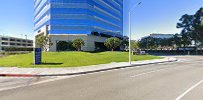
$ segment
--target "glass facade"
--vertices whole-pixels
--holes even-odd
[[[43,26],[48,25],[48,33],[51,34],[90,34],[93,32],[97,32],[108,35],[112,36],[121,37],[123,36],[123,0],[35,0],[34,3],[34,22],[35,28],[34,28],[36,32],[40,30]]]

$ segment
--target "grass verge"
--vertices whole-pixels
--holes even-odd
[[[98,53],[80,52],[43,52],[42,54],[42,58],[43,64],[41,65],[33,65],[33,53],[17,55],[12,55],[0,58],[0,66],[5,67],[12,67],[31,68],[36,68],[34,67],[41,68],[50,68],[69,67],[75,67],[92,65],[103,64],[114,62],[127,62],[128,60],[128,52],[102,52]],[[135,55],[131,57],[133,61],[146,60],[157,59],[161,59],[161,57],[149,55]]]

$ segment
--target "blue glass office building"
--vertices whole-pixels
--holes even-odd
[[[51,39],[54,44],[51,48],[50,46],[50,51],[56,51],[56,45],[58,41],[70,41],[76,38],[81,38],[85,41],[85,45],[82,50],[88,51],[92,51],[96,49],[95,44],[96,42],[100,43],[104,42],[107,37],[115,37],[122,38],[123,36],[123,0],[34,0],[34,25],[35,35],[43,34],[41,33],[48,34],[51,38]]]

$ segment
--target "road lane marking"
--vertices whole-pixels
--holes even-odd
[[[162,69],[151,71],[147,72],[138,74],[136,75],[131,76],[132,78],[145,75],[157,72],[163,71],[167,69],[170,69],[168,68],[164,68],[166,69]]]
[[[199,85],[203,83],[203,80],[201,80],[201,81],[191,87],[179,96],[174,100],[180,100],[191,91],[195,88],[199,86]]]
[[[15,89],[24,87],[37,85],[41,84],[55,81],[60,80],[71,78],[76,77],[81,75],[77,75],[73,76],[69,76],[61,77],[56,77],[48,79],[43,80],[38,82],[33,82],[40,79],[37,79],[32,82],[28,84],[25,84],[25,82],[17,86],[6,87],[4,88],[0,88],[0,92],[3,91],[5,91]]]

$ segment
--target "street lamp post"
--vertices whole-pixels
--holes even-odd
[[[128,14],[129,18],[129,62],[130,66],[132,62],[131,61],[132,57],[131,54],[132,56],[131,52],[132,54],[131,49],[131,13],[133,10],[134,9],[142,3],[140,2],[136,5],[135,5],[130,9]]]
[[[27,35],[25,35],[25,40],[26,40],[25,44],[25,48],[27,48],[27,42],[28,44],[27,39]]]

